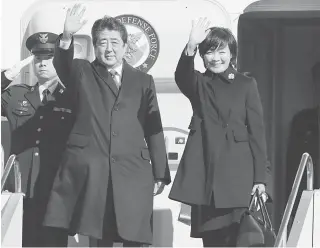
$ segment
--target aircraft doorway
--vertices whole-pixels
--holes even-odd
[[[288,159],[293,154],[287,154],[291,126],[293,117],[302,110],[315,108],[317,98],[315,91],[311,70],[315,63],[320,61],[320,3],[313,1],[284,1],[258,1],[247,7],[244,14],[240,15],[238,27],[239,57],[238,63],[240,71],[248,71],[256,78],[262,100],[266,127],[269,158],[272,164],[274,184],[274,192],[273,207],[275,228],[278,228],[287,202],[286,184],[290,183],[287,175],[293,171],[295,175],[300,159],[287,167]],[[319,123],[315,123],[319,129]],[[314,161],[319,158],[314,157]],[[319,156],[319,150],[316,155]]]

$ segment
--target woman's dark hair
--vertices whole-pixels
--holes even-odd
[[[204,41],[202,41],[199,45],[199,52],[201,57],[202,57],[210,50],[215,50],[220,47],[225,48],[223,47],[229,46],[230,51],[232,56],[230,63],[234,66],[236,66],[237,50],[237,43],[235,38],[230,30],[226,28],[218,27],[211,27],[210,31]]]
[[[116,19],[109,16],[104,16],[104,17],[95,21],[92,27],[91,32],[92,37],[93,41],[93,45],[96,46],[97,41],[99,32],[100,32],[106,29],[111,30],[119,31],[121,37],[125,45],[127,42],[128,35],[125,27],[121,22]]]

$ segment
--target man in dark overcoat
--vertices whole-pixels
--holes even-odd
[[[312,108],[304,109],[298,112],[293,118],[288,142],[287,157],[287,163],[286,174],[287,178],[286,183],[286,195],[288,200],[294,181],[303,153],[309,153],[313,161],[314,171],[314,188],[320,189],[320,169],[319,156],[320,152],[319,141],[320,137],[319,137],[320,103],[320,62],[317,62],[311,69],[314,88],[314,107]],[[299,189],[297,199],[292,212],[292,217],[294,217],[296,212],[299,201],[303,190],[305,190],[307,186],[307,182],[306,171],[303,177]]]
[[[73,59],[74,46],[72,35],[78,31],[84,23],[80,21],[84,11],[81,5],[76,5],[68,11],[66,17],[63,34],[57,40],[54,58],[54,65],[59,76],[67,87],[72,87],[76,96],[77,113],[76,122],[69,137],[67,150],[63,159],[61,168],[56,178],[49,203],[44,224],[48,226],[62,228],[98,239],[97,246],[112,246],[114,241],[119,240],[126,246],[139,246],[144,243],[152,244],[152,226],[153,196],[161,192],[165,184],[170,184],[170,177],[166,154],[163,131],[153,77],[133,68],[123,59],[127,45],[127,32],[124,26],[114,18],[106,17],[97,20],[92,27],[92,37],[96,58],[91,64],[88,60]],[[51,245],[66,245],[61,243]]]
[[[33,55],[15,65],[10,69],[2,72],[1,79],[1,85],[2,93],[1,97],[2,115],[8,118],[11,134],[11,141],[10,154],[15,154],[20,165],[22,185],[22,192],[25,193],[23,223],[23,246],[43,246],[46,238],[46,229],[42,227],[42,223],[45,210],[49,195],[56,172],[61,159],[62,153],[65,148],[67,137],[73,123],[74,118],[72,106],[70,105],[68,93],[60,82],[52,63],[54,46],[57,34],[46,32],[32,34],[26,41],[26,46]],[[33,87],[22,82],[8,87],[12,80],[16,78],[22,68],[32,62],[35,75],[38,81]],[[14,179],[12,173],[8,179],[7,189],[13,191]]]

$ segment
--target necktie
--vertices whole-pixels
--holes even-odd
[[[120,89],[121,84],[120,80],[120,76],[118,72],[112,69],[108,72],[111,74],[111,75],[118,89]]]
[[[47,89],[46,89],[42,92],[43,96],[42,103],[45,104],[47,104],[49,100],[50,102],[51,98],[51,92]]]

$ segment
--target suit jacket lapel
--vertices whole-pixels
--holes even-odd
[[[30,89],[31,90],[26,93],[25,92],[25,97],[30,103],[34,109],[37,109],[39,105],[41,105],[42,104],[40,100],[39,89],[39,84],[38,84],[36,85]]]
[[[105,66],[104,66],[96,59],[92,62],[92,66],[95,71],[101,79],[105,82],[116,97],[117,97],[118,93],[118,89],[113,79],[109,73]]]

